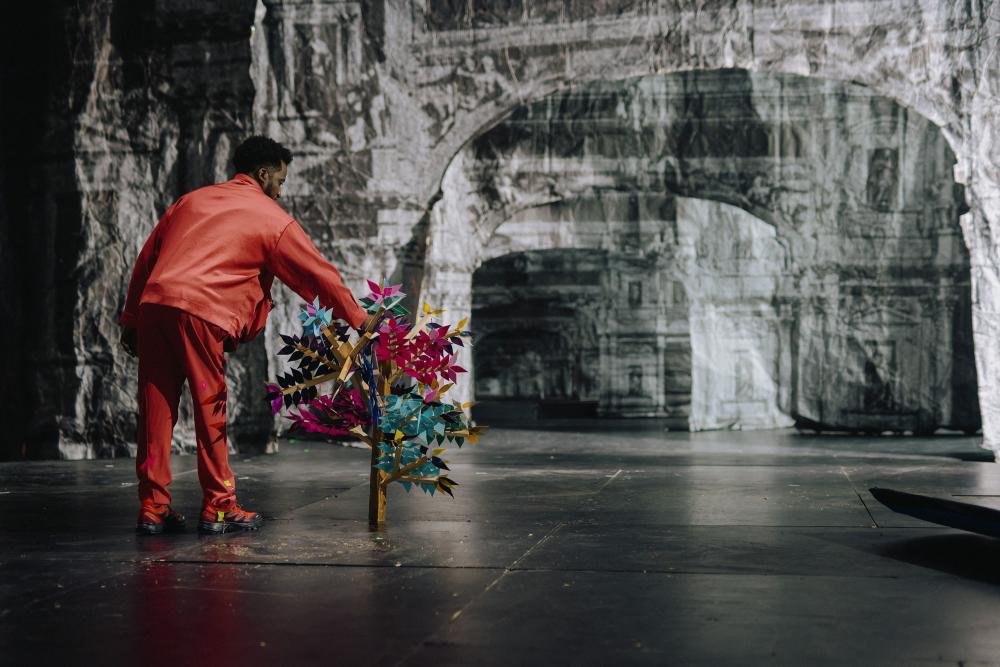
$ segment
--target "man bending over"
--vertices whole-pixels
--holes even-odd
[[[200,188],[181,197],[167,209],[147,240],[135,264],[121,318],[123,347],[139,360],[138,389],[137,471],[140,506],[137,530],[145,535],[184,529],[185,518],[170,507],[170,449],[182,384],[187,380],[193,400],[197,445],[197,468],[203,495],[199,532],[220,533],[235,529],[254,530],[261,526],[261,516],[237,505],[235,477],[229,465],[226,435],[226,390],[224,353],[255,337],[264,327],[271,306],[270,287],[275,276],[309,303],[316,297],[355,328],[363,326],[367,317],[333,266],[322,257],[298,223],[277,204],[292,156],[288,150],[267,137],[255,136],[244,141],[235,151],[236,176],[227,182]]]

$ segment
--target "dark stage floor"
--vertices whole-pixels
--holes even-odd
[[[132,534],[135,510],[132,460],[1,464],[0,482],[0,665],[62,664],[485,665],[996,664],[1000,650],[1000,541],[950,530],[891,513],[873,500],[866,489],[875,485],[1000,506],[1000,465],[985,462],[974,438],[895,439],[807,437],[784,432],[665,433],[648,425],[630,432],[493,430],[482,445],[452,455],[457,500],[391,489],[388,528],[375,534],[366,527],[367,451],[312,442],[286,443],[279,455],[234,459],[243,502],[267,517],[263,532],[207,538],[194,534],[139,538]],[[195,521],[199,497],[193,457],[175,457],[175,505]]]

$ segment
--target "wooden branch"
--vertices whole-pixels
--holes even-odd
[[[340,342],[329,326],[324,326],[321,331],[328,343],[330,348],[338,358],[338,362],[342,363],[342,358],[337,354],[339,350]]]
[[[406,340],[410,340],[416,337],[432,319],[433,315],[422,313],[417,318],[417,320],[411,329],[404,338]]]
[[[377,447],[377,441],[363,429],[359,424],[349,430],[350,433],[373,449]]]
[[[381,483],[384,486],[402,477],[411,471],[420,467],[428,462],[429,460],[426,456],[422,456],[417,460],[395,471],[384,479]]]
[[[369,388],[364,381],[359,379],[357,383],[357,388],[361,396],[365,406],[369,406]]]
[[[383,304],[379,308],[374,315],[368,323],[368,325],[362,333],[363,334],[374,333],[376,324],[382,316],[387,310]]]
[[[343,350],[344,362],[340,369],[338,376],[339,381],[343,382],[347,381],[356,358],[363,348],[366,343],[372,339],[371,334],[366,332],[363,336],[361,336],[352,348],[347,342],[343,344],[344,348],[349,348],[345,354]]]
[[[324,382],[334,380],[338,378],[338,373],[332,373],[312,378],[312,379],[291,386],[282,390],[282,395],[289,395],[301,390],[320,384]]]
[[[389,376],[388,381],[390,386],[400,379],[404,375],[404,371],[401,367],[397,367]]]
[[[329,361],[314,351],[304,346],[300,343],[293,343],[293,347],[304,355],[312,359],[320,362],[326,365],[329,365]]]
[[[470,435],[478,435],[487,430],[490,427],[486,425],[477,425],[469,429],[464,429],[460,431],[446,431],[447,436],[467,437]]]
[[[399,471],[401,459],[401,456],[403,448],[401,444],[395,446],[396,451],[394,457],[394,471]]]

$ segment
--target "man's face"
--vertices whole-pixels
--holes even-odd
[[[265,194],[276,200],[280,198],[281,188],[287,176],[287,165],[283,160],[280,164],[280,169],[275,169],[272,167],[261,167],[256,174],[256,179],[260,185]]]

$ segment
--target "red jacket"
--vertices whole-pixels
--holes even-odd
[[[334,267],[322,257],[298,223],[260,188],[249,175],[239,174],[228,182],[204,187],[182,196],[167,210],[147,240],[135,264],[120,324],[134,327],[140,303],[155,303],[183,310],[225,330],[235,341],[244,342],[256,336],[263,328],[271,307],[270,288],[275,276],[309,303],[318,295],[320,303],[353,326],[360,327],[366,316]]]

